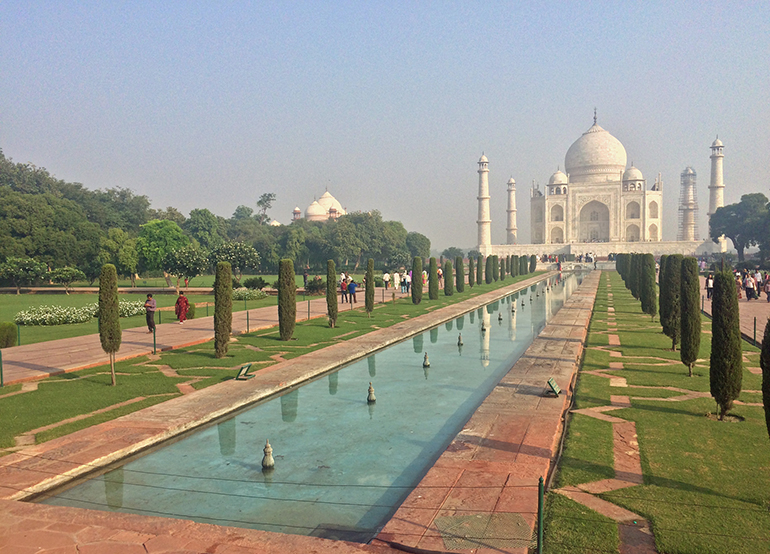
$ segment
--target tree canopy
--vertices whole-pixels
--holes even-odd
[[[738,253],[738,261],[744,261],[744,250],[749,247],[759,245],[764,247],[762,251],[767,253],[770,240],[768,236],[768,223],[770,219],[770,210],[768,206],[768,199],[762,192],[743,195],[739,203],[728,205],[717,209],[711,217],[709,222],[711,238],[716,242],[723,235],[731,239]]]

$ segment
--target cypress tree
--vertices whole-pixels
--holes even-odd
[[[453,266],[451,260],[446,260],[444,263],[443,273],[444,271],[444,292],[445,296],[452,296],[454,293]]]
[[[465,272],[463,260],[463,256],[457,256],[455,261],[456,269],[456,290],[460,293],[464,292],[465,276]]]
[[[528,272],[533,274],[536,270],[537,264],[537,256],[533,254],[530,256]]]
[[[506,257],[506,263],[505,270],[507,275],[510,275],[511,273],[511,257],[510,255]]]
[[[500,270],[500,279],[501,281],[505,280],[506,276],[506,259],[502,258],[499,270]]]
[[[421,302],[423,289],[422,282],[422,258],[416,255],[413,259],[412,270],[412,274],[411,295],[413,304],[417,305]]]
[[[111,385],[116,386],[115,363],[115,353],[119,350],[122,340],[122,335],[119,318],[119,307],[116,266],[110,264],[106,264],[102,267],[99,279],[99,304],[98,309],[100,342],[104,352],[109,354],[111,373]]]
[[[493,256],[489,256],[486,260],[484,271],[484,277],[486,284],[491,284],[493,280]]]
[[[659,263],[659,267],[658,280],[659,286],[662,285],[664,274],[666,262],[668,255],[664,254],[660,256]],[[662,317],[663,310],[661,310],[661,315]]]
[[[659,265],[658,281],[659,289],[659,298],[660,302],[659,311],[661,325],[666,317],[668,316],[667,311],[668,307],[664,301],[665,298],[664,289],[665,272],[668,256],[664,254],[660,256]]]
[[[483,282],[484,260],[483,256],[479,256],[477,260],[476,275],[476,284],[480,286]]]
[[[693,377],[693,368],[698,356],[701,338],[700,291],[699,272],[697,259],[693,257],[686,257],[681,264],[680,320],[681,336],[680,359],[688,368],[690,377]]]
[[[762,347],[760,357],[760,366],[762,370],[762,390],[763,400],[766,422],[766,426],[770,436],[770,319],[769,317],[765,327],[762,343]]]
[[[430,263],[429,270],[429,279],[428,283],[429,287],[429,300],[438,300],[439,293],[439,289],[437,267],[437,261],[435,257],[431,257],[429,263]]]
[[[471,257],[469,257],[468,274],[468,281],[469,287],[473,287],[475,283],[475,278],[476,272],[475,274],[474,259]]]
[[[365,302],[365,309],[369,317],[374,308],[375,285],[374,280],[374,259],[369,258],[367,262],[366,277]]]
[[[658,309],[658,303],[654,256],[650,253],[642,255],[641,260],[642,264],[641,287],[640,294],[643,312],[651,316],[653,321]]]
[[[528,262],[526,255],[522,255],[519,259],[519,274],[522,275],[526,275],[528,272],[528,265],[527,260]]]
[[[330,327],[335,328],[338,315],[338,305],[336,279],[336,270],[334,260],[329,259],[327,262],[326,298],[327,306],[327,311]]]
[[[511,258],[511,275],[515,277],[519,275],[519,257],[516,255],[512,255]]]
[[[215,346],[215,354],[216,358],[222,358],[227,354],[232,326],[232,277],[231,264],[228,262],[220,262],[217,264],[214,288],[215,305],[214,314]]]
[[[492,258],[492,274],[491,276],[493,281],[495,281],[499,280],[499,258],[497,255],[493,255]]]
[[[279,266],[278,310],[279,324],[279,332],[280,340],[287,341],[291,339],[296,325],[296,290],[295,273],[292,259],[281,259]]]
[[[664,334],[672,339],[672,350],[675,351],[679,342],[681,330],[681,311],[680,304],[681,284],[682,264],[683,256],[679,254],[668,256],[665,261],[666,267],[663,273],[664,280],[661,285],[661,306],[666,306],[661,311],[661,322]],[[665,321],[663,318],[665,313]]]
[[[639,290],[638,285],[641,267],[640,264],[640,259],[638,254],[634,253],[635,254],[631,254],[630,262],[629,281],[629,288],[631,292],[633,297],[638,300],[639,298]]]
[[[742,375],[742,357],[738,302],[735,282],[731,271],[724,269],[715,273],[712,300],[712,341],[710,361],[710,391],[719,406],[719,419],[723,420],[727,412],[732,408],[733,402],[740,395]]]

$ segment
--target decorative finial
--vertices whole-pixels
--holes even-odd
[[[371,404],[372,403],[376,402],[376,398],[374,393],[374,389],[371,382],[369,384],[367,402]]]
[[[425,352],[423,364],[423,368],[428,368],[430,367],[430,363],[427,352]]]
[[[274,469],[275,463],[272,454],[273,450],[270,444],[268,439],[263,450],[264,454],[263,459],[261,463],[263,469]]]
[[[460,334],[459,333],[457,345],[459,346],[463,346],[463,344],[462,335]]]
[[[594,108],[594,113],[593,120],[595,126],[597,123],[597,110],[598,109]]]

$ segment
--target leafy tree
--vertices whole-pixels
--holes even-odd
[[[223,358],[227,354],[232,328],[232,274],[229,262],[219,262],[216,267],[216,275],[214,285],[215,308],[214,312],[215,350],[215,354],[216,358]]]
[[[768,217],[768,199],[762,192],[743,195],[739,203],[718,208],[710,218],[709,224],[710,228],[710,235],[714,242],[718,242],[719,237],[723,235],[731,239],[738,253],[738,261],[744,261],[744,249],[759,244],[767,240],[763,232],[766,228]]]
[[[330,327],[333,329],[336,325],[338,314],[337,288],[336,285],[336,269],[334,260],[327,260],[327,267],[326,291],[327,311]]]
[[[537,266],[537,256],[533,254],[534,255],[530,255],[528,272],[533,274],[536,270]]]
[[[416,232],[409,232],[406,237],[406,246],[412,256],[417,256],[425,258],[430,256],[430,248],[431,242],[426,236]]]
[[[422,282],[422,258],[414,255],[412,265],[412,273],[411,296],[413,304],[417,305],[421,302],[423,289]]]
[[[207,254],[196,244],[190,244],[181,248],[171,251],[164,262],[163,270],[169,274],[176,276],[176,283],[177,295],[179,292],[179,278],[191,280],[206,271],[209,266],[209,262]]]
[[[184,223],[186,219],[184,215],[176,208],[169,206],[164,210],[157,210],[151,209],[148,213],[148,220],[167,220],[172,221],[181,227]]]
[[[375,291],[374,270],[374,260],[370,257],[367,261],[366,278],[365,301],[365,310],[369,317],[374,308],[374,295]]]
[[[106,263],[102,269],[99,280],[99,306],[98,310],[100,342],[104,352],[109,354],[111,370],[111,385],[116,386],[115,365],[115,353],[119,350],[122,340],[122,334],[119,319],[119,307],[117,283],[117,274],[115,266]]]
[[[31,258],[13,257],[7,257],[4,263],[0,264],[0,278],[9,281],[16,287],[17,295],[20,294],[20,290],[21,286],[30,285],[42,278],[46,271],[46,265]]]
[[[486,284],[491,284],[493,280],[494,272],[493,266],[494,262],[494,256],[487,256],[484,269],[484,279]]]
[[[469,259],[474,258],[472,259],[477,259],[482,256],[481,255],[480,251],[476,249],[472,249],[466,254]]]
[[[474,265],[474,258],[470,257],[468,264],[468,283],[471,288],[474,286],[476,273]]]
[[[169,220],[152,220],[142,226],[136,245],[140,260],[147,270],[161,270],[165,259],[171,251],[182,248],[190,242],[188,238],[177,224]]]
[[[666,266],[663,272],[663,281],[661,285],[660,301],[661,305],[661,322],[664,334],[672,339],[672,350],[676,351],[677,345],[679,341],[681,330],[681,317],[680,296],[682,288],[681,281],[683,256],[679,254],[667,256],[665,262]]]
[[[438,292],[439,286],[438,284],[437,261],[435,257],[431,257],[429,264],[429,299],[432,300],[438,300]]]
[[[292,260],[284,259],[280,261],[278,299],[279,333],[281,341],[287,341],[291,339],[296,325],[296,287],[294,266]]]
[[[236,278],[239,282],[245,270],[258,268],[260,263],[260,256],[252,246],[239,242],[230,241],[223,243],[213,250],[211,254],[211,259],[214,264],[223,261],[229,262],[231,266],[237,273]]]
[[[247,206],[243,205],[239,205],[235,210],[233,214],[231,219],[236,220],[247,220],[252,219],[254,213],[253,209]]]
[[[458,256],[455,260],[456,270],[456,290],[461,293],[464,292],[465,278],[465,270],[462,256]]]
[[[78,281],[82,281],[86,279],[85,274],[77,268],[67,267],[53,269],[49,275],[52,282],[63,285],[65,289],[65,293],[69,296],[69,291],[73,282]]]
[[[458,257],[462,258],[464,256],[464,252],[460,248],[454,247],[449,247],[442,252],[442,257],[449,259],[453,259]]]
[[[693,368],[699,353],[701,338],[700,294],[699,272],[697,259],[693,257],[685,257],[681,264],[680,313],[681,340],[680,357],[682,363],[688,367],[689,377],[693,377]]]
[[[205,249],[212,249],[219,245],[223,239],[219,230],[220,225],[217,216],[207,209],[195,209],[190,212],[190,216],[183,224],[182,228],[187,232]]]
[[[642,255],[641,296],[642,312],[650,315],[653,320],[657,312],[658,304],[654,256],[650,253]]]
[[[103,257],[107,263],[115,264],[118,275],[128,276],[131,280],[132,286],[136,286],[136,276],[139,260],[139,256],[137,250],[137,240],[121,229],[117,228],[113,228],[108,231],[107,237],[102,242],[102,247]]]
[[[454,293],[453,265],[449,259],[444,262],[443,274],[444,272],[444,292],[445,296],[452,296]]]
[[[276,193],[263,193],[260,197],[256,204],[258,209],[258,212],[255,217],[258,222],[263,225],[270,223],[270,219],[267,215],[267,211],[271,208],[276,199]]]
[[[719,406],[719,419],[723,420],[726,413],[732,408],[733,402],[739,395],[741,391],[742,367],[742,357],[738,302],[735,282],[731,271],[724,269],[715,273],[712,300],[712,341],[710,361],[710,391]]]
[[[760,357],[760,365],[762,372],[762,388],[763,402],[768,433],[770,434],[770,318],[768,318],[763,335],[761,352]]]

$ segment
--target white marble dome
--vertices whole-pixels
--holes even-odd
[[[333,207],[339,215],[346,214],[340,203],[327,191],[326,191],[317,202],[329,213]]]
[[[712,143],[712,147],[722,147],[723,145],[723,144],[717,137],[716,140]]]
[[[599,183],[609,180],[616,180],[626,167],[627,159],[626,151],[621,142],[595,122],[592,127],[572,144],[565,157],[565,169],[572,183],[578,182]]]
[[[328,217],[328,212],[318,201],[314,201],[305,211],[305,218],[310,221],[325,221]]]
[[[563,172],[558,170],[549,178],[549,185],[564,185],[568,184],[568,179],[567,175]]]
[[[623,181],[639,181],[643,180],[643,176],[640,170],[633,165],[625,171],[622,178]]]

